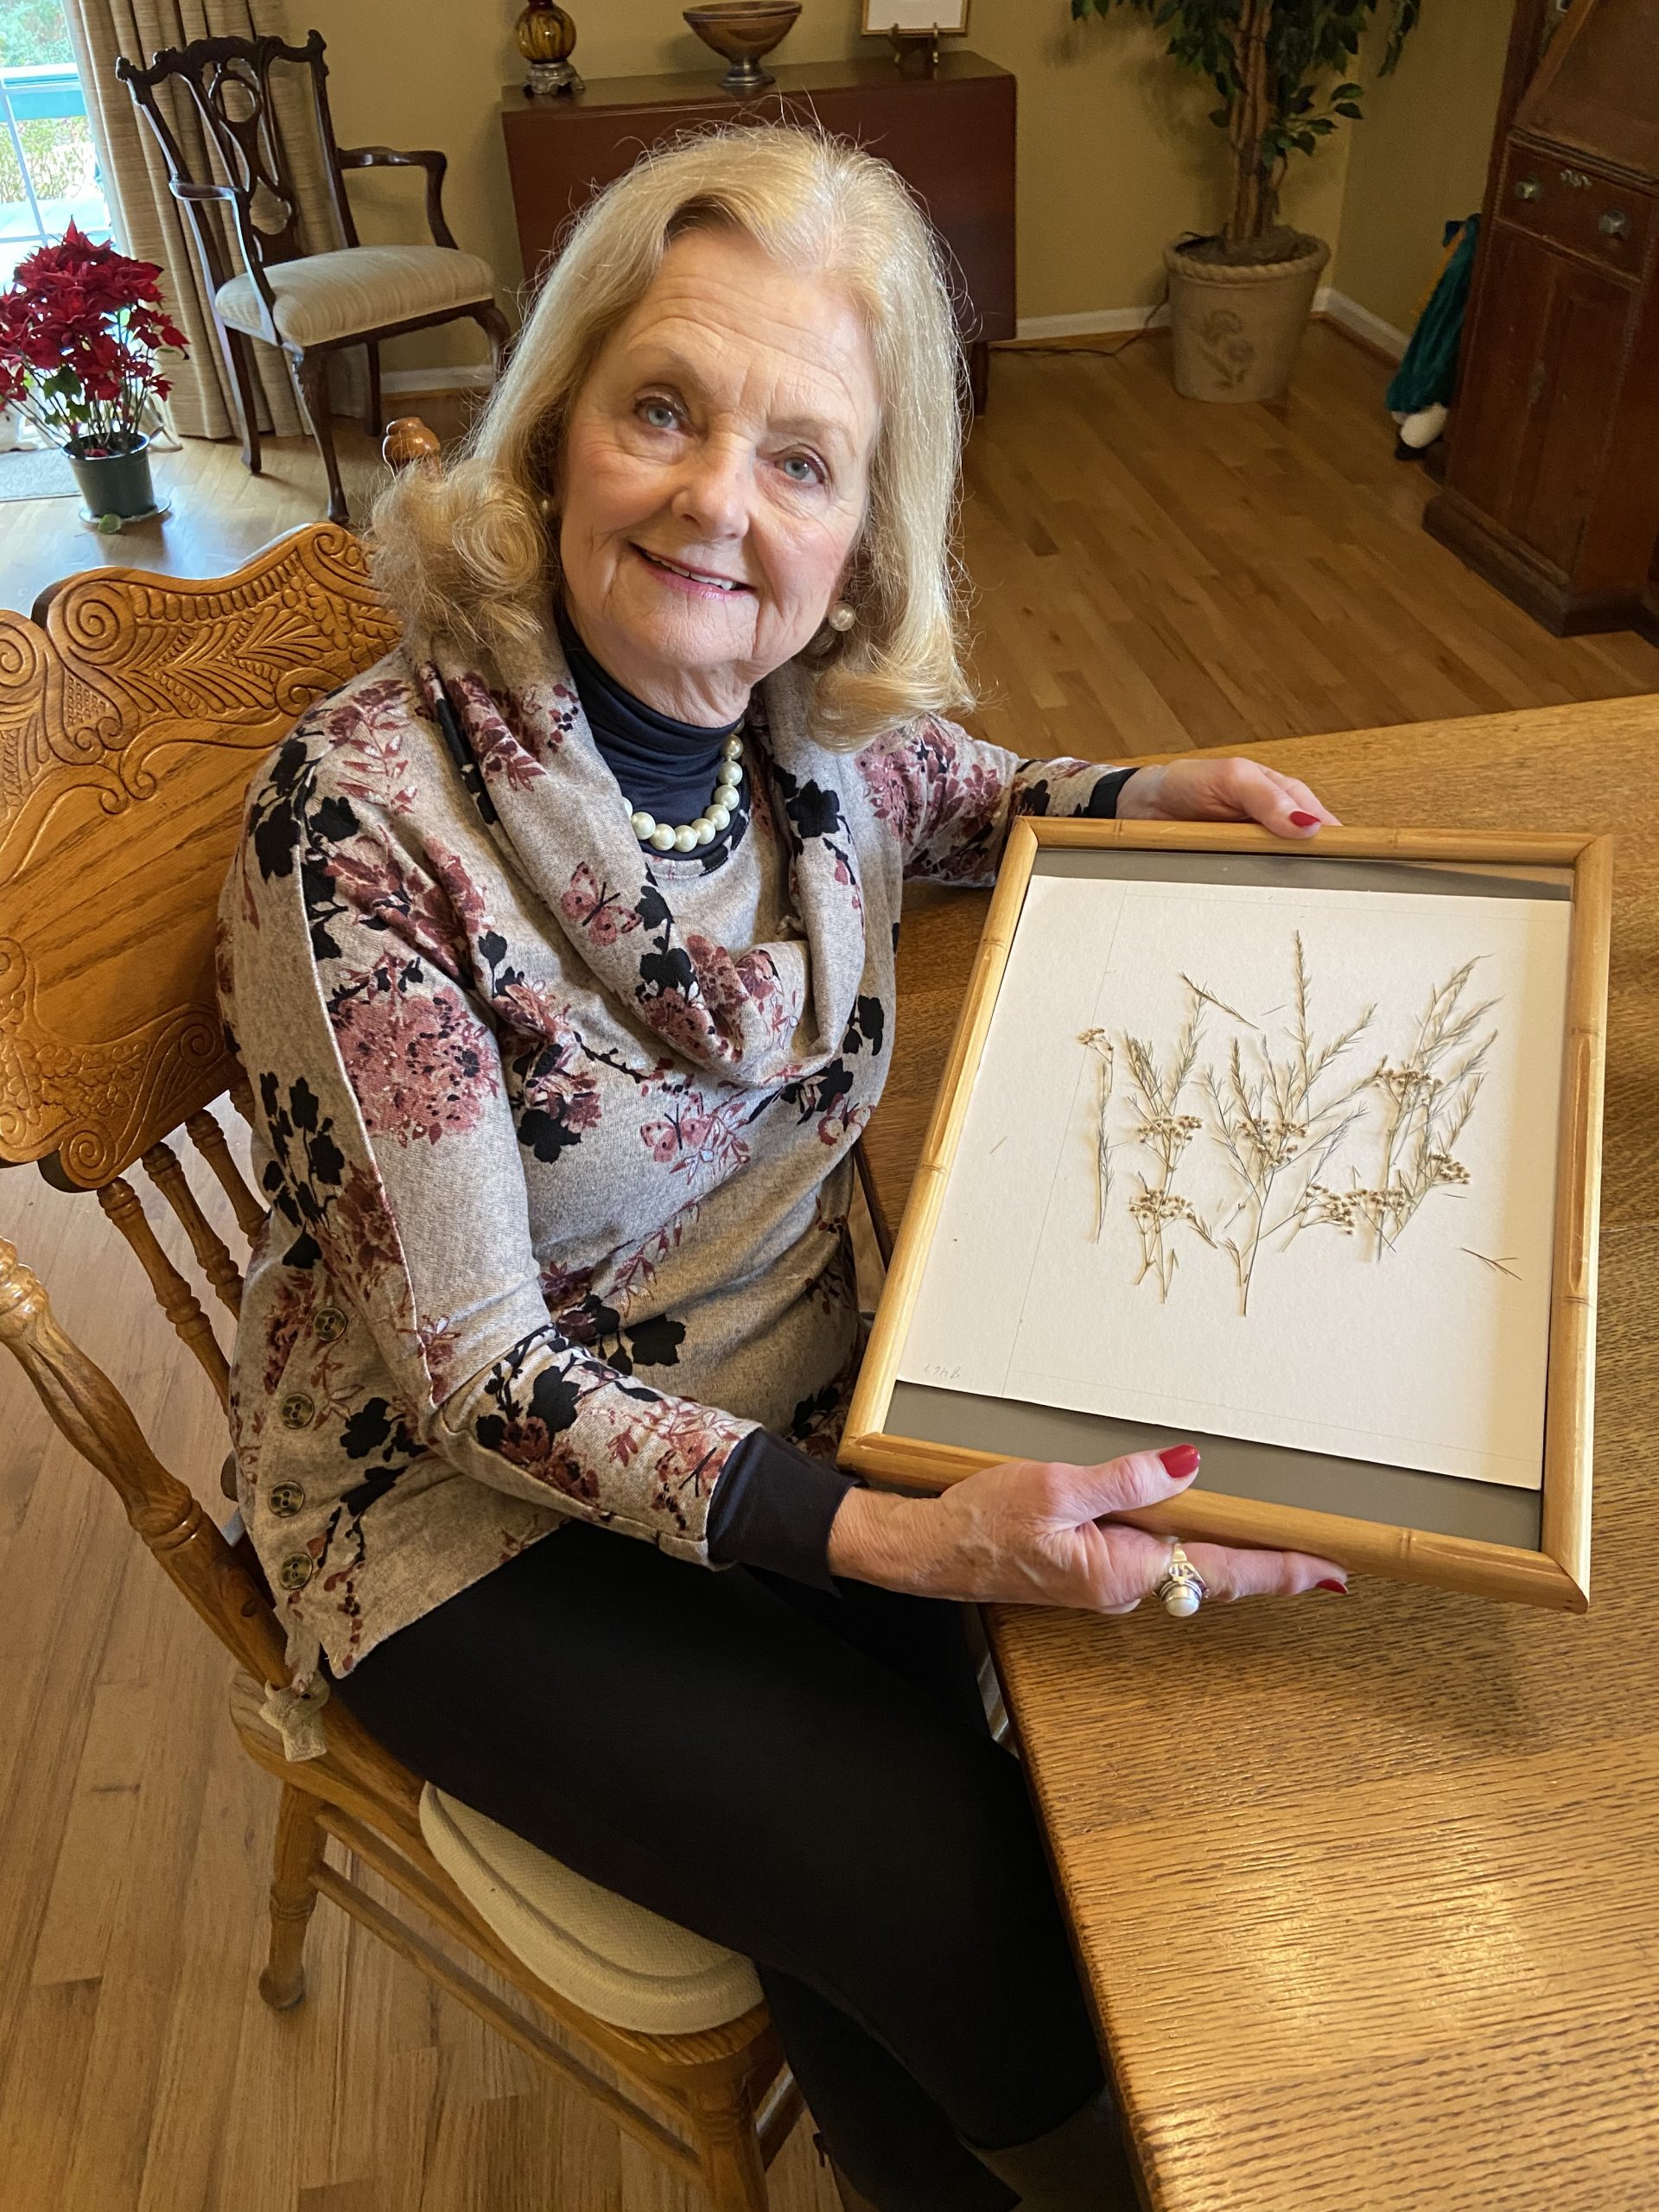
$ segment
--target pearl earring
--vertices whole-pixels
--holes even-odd
[[[844,601],[837,603],[830,611],[826,618],[830,627],[839,633],[845,634],[855,626],[856,616],[853,608]]]

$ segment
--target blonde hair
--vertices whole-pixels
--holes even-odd
[[[791,268],[819,272],[852,299],[868,330],[882,404],[865,522],[849,575],[855,626],[808,651],[815,735],[848,748],[921,713],[958,710],[972,702],[962,666],[958,571],[952,544],[961,442],[961,359],[944,264],[926,221],[888,165],[845,143],[800,128],[726,126],[647,156],[585,210],[546,278],[508,366],[454,460],[410,467],[376,501],[369,545],[376,580],[417,652],[440,645],[510,682],[545,665],[548,585],[556,574],[556,523],[549,519],[563,434],[575,398],[607,340],[648,289],[673,238],[696,227],[734,227]]]

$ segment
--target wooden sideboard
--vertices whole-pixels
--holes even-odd
[[[1517,16],[1492,163],[1443,492],[1426,511],[1425,527],[1556,633],[1632,626],[1659,640],[1659,0],[1580,0],[1537,60],[1540,7],[1524,0]]]
[[[572,217],[601,188],[626,172],[644,150],[686,129],[721,122],[803,121],[849,139],[890,162],[924,203],[960,271],[959,321],[968,350],[976,409],[984,405],[989,344],[1015,335],[1015,178],[1016,79],[1010,73],[970,52],[952,50],[927,73],[913,73],[885,57],[818,65],[778,65],[775,85],[755,95],[739,98],[721,89],[715,66],[702,73],[590,80],[577,95],[530,99],[515,87],[505,88],[500,111],[525,275],[533,280]]]

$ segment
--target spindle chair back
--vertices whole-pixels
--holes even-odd
[[[89,1192],[137,1256],[158,1304],[225,1403],[228,1362],[208,1312],[159,1238],[131,1174],[142,1173],[176,1220],[211,1295],[234,1317],[243,1275],[193,1185],[179,1147],[218,1185],[243,1236],[258,1234],[265,1210],[240,1169],[220,1115],[246,1086],[224,1041],[214,994],[214,917],[252,772],[305,708],[393,646],[397,626],[374,594],[359,542],[342,528],[318,524],[279,541],[230,576],[197,582],[115,569],[77,576],[44,594],[31,620],[0,611],[0,1163],[35,1163],[60,1189]],[[796,2122],[801,2105],[763,2005],[700,2034],[648,2035],[600,2022],[531,1974],[480,1916],[423,1840],[422,1780],[391,1758],[335,1700],[323,1712],[324,1755],[292,1764],[263,1711],[268,1689],[285,1685],[284,1640],[254,1554],[234,1516],[222,1532],[194,1490],[158,1460],[119,1390],[54,1319],[45,1290],[11,1243],[0,1237],[0,1339],[20,1362],[58,1428],[118,1492],[134,1530],[237,1662],[231,1710],[243,1746],[281,1783],[270,1902],[271,1942],[260,1993],[279,2009],[304,1995],[303,1942],[316,1896],[327,1896],[515,2044],[602,2104],[616,2121],[685,2177],[702,2181],[718,2212],[765,2212],[765,2169]],[[326,1858],[331,1837],[530,2002],[515,2007]]]

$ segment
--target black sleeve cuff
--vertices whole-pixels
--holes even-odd
[[[1137,771],[1134,769],[1119,769],[1103,775],[1096,783],[1083,813],[1088,818],[1116,818],[1119,797],[1123,787]]]
[[[709,1510],[706,1537],[709,1559],[718,1565],[742,1565],[766,1569],[830,1592],[836,1586],[827,1564],[827,1549],[831,1523],[844,1496],[858,1482],[767,1432],[756,1430],[743,1439],[728,1459],[717,1482]]]

